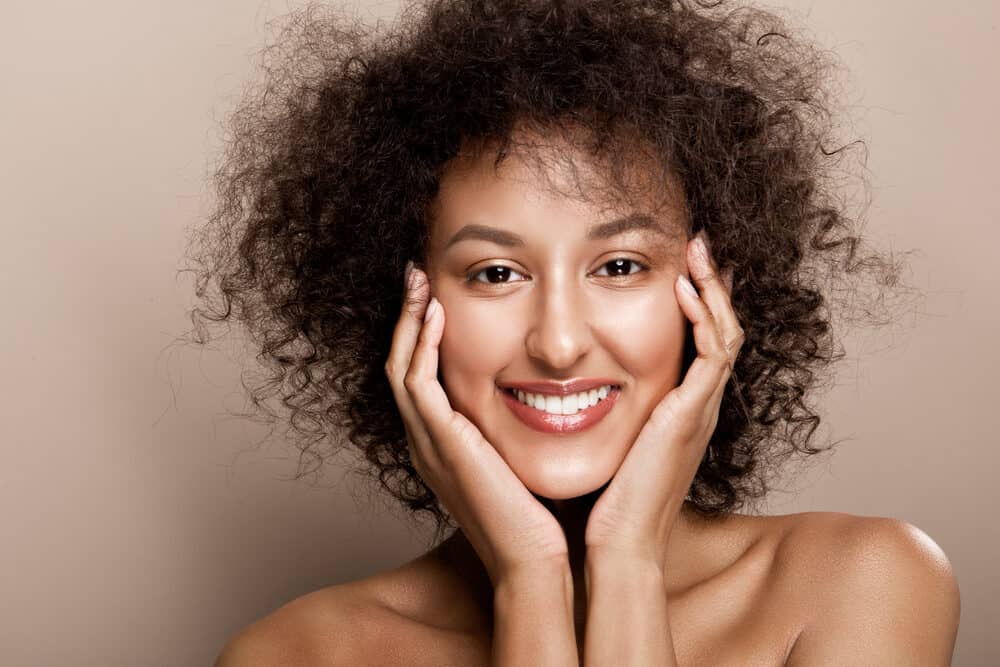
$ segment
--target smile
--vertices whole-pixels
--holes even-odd
[[[530,407],[557,415],[571,415],[588,408],[607,398],[609,394],[616,386],[608,384],[586,391],[571,394],[563,396],[526,392],[519,389],[510,389],[516,396],[519,401]]]
[[[622,389],[616,385],[603,385],[588,391],[575,393],[564,396],[538,394],[512,389],[501,389],[501,394],[508,407],[525,425],[540,432],[561,434],[574,433],[590,428],[606,416],[614,406]]]

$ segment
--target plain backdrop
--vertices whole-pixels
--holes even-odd
[[[204,350],[175,344],[188,327],[193,280],[179,272],[189,227],[197,225],[210,207],[208,171],[220,145],[219,125],[253,73],[254,55],[267,41],[266,23],[302,3],[235,0],[107,1],[84,3],[55,0],[46,3],[6,2],[0,28],[0,181],[3,233],[0,249],[3,456],[0,489],[0,663],[10,666],[209,665],[232,633],[305,592],[398,565],[424,551],[427,537],[353,475],[333,469],[317,483],[294,481],[295,453],[260,424],[229,416],[246,405],[238,379],[248,357],[235,337]],[[782,5],[826,47],[837,52],[851,73],[844,99],[855,117],[855,131],[868,143],[872,196],[867,232],[886,249],[920,251],[911,256],[909,280],[924,293],[920,306],[891,330],[845,341],[849,357],[824,405],[823,436],[845,440],[833,454],[770,500],[770,513],[826,510],[902,518],[925,530],[949,555],[961,585],[962,615],[955,665],[1000,665],[996,564],[1000,549],[994,474],[1000,461],[994,427],[998,362],[998,117],[998,4],[989,0],[945,4],[902,0],[787,1]],[[360,7],[362,17],[392,17],[398,7],[387,2]]]

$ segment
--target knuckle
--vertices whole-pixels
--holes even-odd
[[[475,425],[467,419],[463,418],[457,413],[453,412],[449,423],[450,427],[454,429],[460,442],[465,443],[468,447],[478,439],[479,432]]]
[[[420,382],[418,377],[411,371],[407,372],[403,379],[403,384],[406,389],[412,393],[418,388]]]
[[[673,407],[669,407],[661,403],[650,414],[646,421],[646,425],[644,429],[648,428],[653,430],[654,432],[658,432],[668,428],[672,421],[670,417],[675,411]]]
[[[712,354],[710,358],[713,376],[716,384],[723,381],[730,370],[731,364],[730,356],[722,349]]]
[[[654,422],[654,427],[668,426],[676,420],[678,414],[682,411],[683,405],[683,398],[678,388],[671,392],[655,407],[650,416],[649,420]]]
[[[727,345],[723,345],[713,352],[712,357],[716,364],[716,365],[727,366],[730,356]]]
[[[729,351],[737,350],[742,347],[746,339],[745,333],[742,328],[738,328],[730,341],[728,341],[726,346]]]
[[[427,281],[425,274],[418,269],[414,269],[413,275],[411,277],[413,282],[411,288],[405,292],[403,301],[404,309],[408,314],[418,317],[420,312],[426,304],[428,300],[426,296],[422,295],[422,288]]]
[[[423,306],[422,300],[410,293],[405,299],[404,304],[404,308],[406,312],[416,318]]]

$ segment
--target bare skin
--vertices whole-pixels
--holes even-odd
[[[950,665],[959,616],[959,593],[947,557],[924,533],[902,521],[828,513],[764,517],[728,515],[707,521],[684,507],[678,512],[665,546],[662,585],[626,592],[628,578],[601,600],[607,608],[617,610],[641,604],[638,594],[643,591],[669,611],[670,623],[653,629],[667,633],[673,665],[804,665],[871,664]],[[217,663],[219,667],[250,665],[497,665],[498,625],[497,580],[461,531],[430,552],[398,568],[362,580],[323,589],[293,601],[243,631],[230,642]],[[505,639],[512,643],[540,641],[567,630],[558,620],[566,609],[571,647],[552,661],[568,657],[578,664],[645,664],[588,661],[587,640],[616,641],[607,635],[620,631],[611,617],[601,625],[590,623],[597,603],[587,580],[585,535],[594,494],[574,500],[545,503],[566,538],[566,574],[571,584],[568,599],[549,584],[560,581],[563,571],[538,572],[519,589],[530,604],[516,619],[530,618]]]
[[[710,521],[693,521],[688,529],[675,531],[675,551],[689,556],[675,560],[674,576],[664,593],[669,605],[674,648],[680,665],[741,666],[867,664],[948,665],[953,648],[958,619],[957,590],[945,556],[921,533],[904,522],[836,513],[808,513],[765,517],[730,515]],[[459,534],[426,554],[395,569],[357,581],[321,589],[292,601],[245,629],[230,642],[217,667],[252,665],[399,665],[454,666],[490,665],[492,633],[492,593],[487,575]],[[891,604],[904,603],[925,621],[925,632],[898,639],[919,653],[917,660],[881,664],[871,659],[878,647],[867,644],[853,646],[843,637],[829,637],[825,643],[841,647],[836,659],[811,657],[803,638],[846,622],[864,636],[884,636]],[[902,591],[892,584],[908,573],[916,579]],[[878,606],[871,601],[885,594],[890,596]],[[874,620],[875,629],[862,629]]]
[[[680,209],[657,206],[669,196],[639,202],[647,222],[629,227],[607,218],[607,209],[537,188],[535,175],[515,160],[499,175],[481,161],[444,177],[427,270],[413,269],[385,370],[406,428],[413,465],[462,530],[435,550],[393,571],[313,593],[287,605],[238,636],[219,659],[220,667],[254,664],[311,665],[415,664],[438,665],[700,665],[949,664],[958,620],[958,591],[946,557],[928,537],[905,522],[823,513],[771,517],[727,516],[705,521],[687,508],[684,498],[705,452],[743,335],[730,301],[732,277],[719,269],[701,237],[670,243]],[[499,400],[499,380],[553,379],[609,376],[622,388],[612,416],[569,438],[527,430]],[[698,355],[682,378],[677,377],[684,321],[690,322]],[[470,279],[498,266],[525,279],[489,285]],[[469,220],[495,228],[491,237],[457,241]],[[613,276],[603,273],[610,263],[644,270]],[[502,321],[505,335],[491,337]],[[452,337],[444,335],[449,313]]]

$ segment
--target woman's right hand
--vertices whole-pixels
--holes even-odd
[[[457,522],[487,570],[493,585],[538,566],[568,563],[568,550],[565,536],[558,521],[530,492],[476,426],[463,415],[453,410],[437,376],[439,355],[438,349],[445,323],[443,308],[435,298],[430,309],[430,288],[426,273],[412,267],[385,369],[406,430],[411,462],[423,480]],[[425,321],[425,311],[432,310]]]

